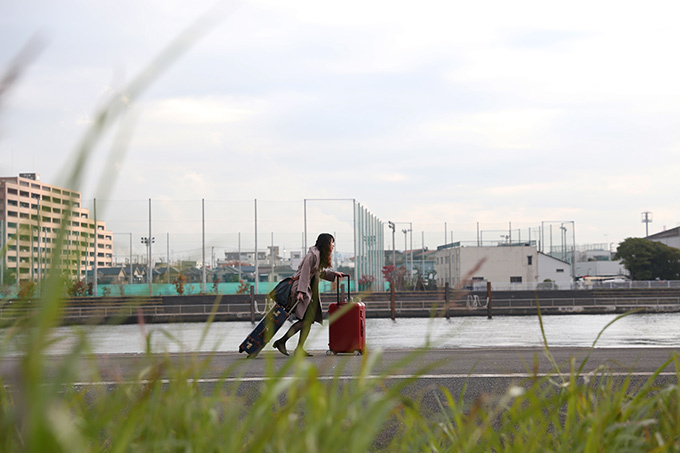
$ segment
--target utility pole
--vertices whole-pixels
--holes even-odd
[[[647,211],[643,212],[642,213],[642,223],[645,223],[645,237],[649,236],[648,230],[648,226],[652,221],[652,213]]]

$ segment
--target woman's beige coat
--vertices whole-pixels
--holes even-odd
[[[319,271],[320,253],[318,247],[312,246],[301,262],[294,276],[299,278],[294,281],[291,292],[291,302],[294,303],[298,292],[303,292],[303,300],[296,307],[293,313],[298,319],[302,319],[311,302],[315,304],[311,307],[316,310],[314,320],[321,324],[323,320],[323,314],[321,308],[318,292],[319,277],[329,281],[334,281],[336,273],[329,269]]]

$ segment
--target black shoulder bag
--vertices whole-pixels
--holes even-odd
[[[290,302],[290,296],[293,284],[293,282],[300,277],[288,277],[280,281],[273,290],[269,293],[269,297],[277,303],[284,307],[288,311],[292,308],[292,304]]]

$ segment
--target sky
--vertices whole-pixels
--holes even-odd
[[[36,171],[45,183],[58,184],[73,165],[75,153],[100,109],[114,98],[127,106],[92,148],[86,163],[87,176],[74,187],[86,199],[96,199],[110,229],[123,237],[144,234],[149,199],[154,200],[154,217],[171,225],[153,227],[159,243],[175,234],[174,254],[196,248],[180,242],[182,225],[195,233],[203,199],[211,206],[209,229],[227,235],[211,244],[233,248],[241,232],[245,248],[251,247],[253,205],[258,199],[258,241],[295,249],[300,247],[304,202],[308,198],[309,235],[326,230],[343,237],[337,248],[348,253],[346,229],[352,215],[345,200],[355,200],[383,222],[397,221],[396,248],[435,246],[447,240],[475,240],[481,231],[485,239],[537,236],[544,221],[572,226],[575,244],[608,244],[611,249],[626,237],[641,237],[680,225],[680,78],[678,9],[674,1],[625,2],[463,1],[249,1],[216,3],[203,0],[0,1],[0,70],[4,71],[29,42],[40,43],[12,90],[0,102],[0,176]],[[129,84],[190,27],[199,27],[186,46],[174,44],[174,58],[142,92],[131,96]],[[651,224],[642,223],[642,212],[651,212]],[[136,209],[135,221],[125,218]]]

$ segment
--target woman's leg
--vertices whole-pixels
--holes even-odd
[[[300,350],[300,352],[310,356],[310,354],[306,353],[303,348],[310,331],[315,318],[317,303],[312,301],[308,307],[302,320],[301,319],[302,325],[299,330],[300,330],[300,334],[296,350]]]
[[[276,348],[284,355],[288,355],[286,347],[287,340],[300,331],[300,335],[297,348],[304,352],[303,346],[309,334],[315,318],[316,308],[316,304],[310,302],[310,304],[305,312],[303,319],[295,322],[282,337],[275,341],[273,345]],[[305,352],[306,356],[310,354]]]
[[[290,327],[284,336],[279,339],[278,341],[283,343],[284,345],[287,340],[298,332],[303,328],[303,320],[298,320]]]
[[[298,320],[293,324],[283,336],[274,342],[273,346],[277,349],[283,354],[287,356],[289,355],[286,348],[286,344],[287,340],[301,330],[303,326],[303,320]]]

